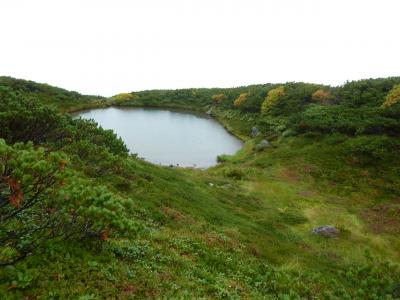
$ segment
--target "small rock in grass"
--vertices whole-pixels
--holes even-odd
[[[313,228],[312,232],[321,236],[329,238],[335,238],[339,236],[340,232],[338,229],[332,226],[326,225],[322,226]]]
[[[260,133],[260,132],[257,127],[253,126],[251,130],[251,134],[250,132],[251,137],[256,137],[261,134]]]
[[[256,144],[255,149],[257,151],[262,151],[266,149],[270,146],[270,144],[266,139],[262,139],[260,143]]]
[[[269,142],[265,139],[264,139],[259,143],[259,147],[263,149],[267,148],[269,146]]]

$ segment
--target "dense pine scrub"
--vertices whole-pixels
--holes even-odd
[[[61,111],[69,111],[80,110],[91,107],[103,107],[108,105],[107,97],[83,95],[73,91],[68,91],[64,89],[34,82],[20,79],[15,79],[11,77],[0,76],[0,86],[8,88],[15,92],[22,94],[30,99],[58,109]]]
[[[169,298],[290,299],[400,299],[400,108],[399,77],[350,82],[338,87],[301,83],[269,84],[223,89],[156,90],[119,94],[110,98],[87,96],[42,84],[0,76],[0,299],[134,299]],[[110,105],[121,106],[148,106],[203,111],[213,115],[230,131],[245,141],[244,148],[232,156],[221,155],[217,166],[204,170],[164,167],[153,165],[129,153],[123,142],[111,131],[100,128],[95,122],[73,118],[64,112]],[[325,225],[335,226],[341,234],[330,239],[313,233],[311,229]]]

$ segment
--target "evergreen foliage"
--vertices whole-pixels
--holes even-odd
[[[399,77],[353,81],[337,87],[293,82],[229,88],[142,91],[120,94],[109,99],[84,95],[29,81],[0,76],[0,299],[21,299],[205,298],[290,299],[400,299],[399,243],[400,141]],[[246,141],[243,149],[233,156],[221,155],[219,165],[207,170],[185,169],[155,166],[129,154],[125,144],[112,131],[101,129],[95,122],[72,117],[62,112],[109,105],[132,106],[150,106],[208,111],[213,106],[212,113],[226,128]],[[329,223],[341,231],[337,239],[322,238],[311,233],[311,228]],[[256,137],[249,136],[254,125],[261,133]],[[268,148],[258,149],[263,138],[269,141]]]

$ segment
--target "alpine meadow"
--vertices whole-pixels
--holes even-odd
[[[84,95],[48,85],[10,77],[0,77],[0,299],[335,299],[400,299],[400,77],[393,77],[350,81],[338,86],[293,82],[244,86],[233,88],[212,88],[140,91],[107,97]],[[245,144],[235,155],[220,155],[215,166],[205,169],[156,165],[142,159],[111,130],[102,129],[95,121],[74,117],[71,112],[109,107],[146,107],[192,111],[210,115]]]

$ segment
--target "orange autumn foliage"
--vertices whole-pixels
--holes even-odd
[[[101,234],[101,240],[105,241],[108,240],[109,236],[109,231],[106,229],[102,231]]]
[[[212,98],[213,102],[218,104],[219,103],[223,100],[225,99],[225,95],[223,94],[215,94],[217,95],[213,95]]]
[[[381,107],[383,108],[387,108],[392,106],[398,103],[400,103],[400,85],[395,85],[391,91],[390,91],[386,97],[384,102]]]
[[[239,107],[246,101],[249,94],[250,93],[244,93],[240,94],[238,98],[234,101],[234,105],[235,107]]]
[[[328,104],[330,101],[332,97],[330,92],[322,89],[319,89],[313,93],[311,98],[313,102],[314,102],[322,104]]]
[[[21,206],[24,196],[23,192],[18,182],[18,181],[11,177],[7,177],[9,178],[6,178],[6,182],[8,183],[11,193],[9,197],[10,204],[16,208],[18,208]]]

